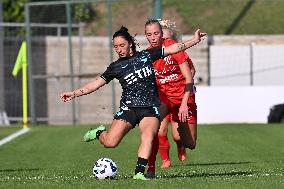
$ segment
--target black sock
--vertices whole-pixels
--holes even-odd
[[[96,132],[96,139],[99,140],[99,137],[102,132],[106,131],[106,129],[102,130],[100,130]]]
[[[135,174],[139,173],[140,172],[144,174],[146,165],[147,165],[148,161],[148,159],[143,159],[145,158],[138,157],[137,162],[136,169],[135,170]]]

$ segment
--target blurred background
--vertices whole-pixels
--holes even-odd
[[[78,98],[68,103],[62,103],[58,97],[61,92],[75,89],[89,82],[102,73],[111,62],[118,58],[112,48],[111,35],[123,25],[129,28],[130,33],[136,36],[140,51],[147,47],[147,43],[144,33],[144,24],[148,18],[156,18],[169,19],[175,22],[181,39],[189,39],[194,30],[199,27],[209,34],[207,38],[199,44],[187,51],[193,62],[196,69],[195,83],[197,88],[198,123],[264,123],[268,122],[269,115],[276,106],[284,103],[284,1],[278,0],[147,0],[91,0],[71,1],[1,0],[0,5],[0,125],[5,125],[22,122],[22,82],[21,71],[15,78],[11,75],[21,45],[24,39],[27,43],[28,73],[28,115],[30,124],[48,124],[52,125],[67,124],[80,124],[111,123],[114,114],[118,109],[121,92],[121,88],[118,82],[114,81],[93,94]],[[284,122],[284,109],[282,105],[275,120]]]

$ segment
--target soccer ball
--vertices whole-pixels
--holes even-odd
[[[101,159],[97,160],[93,166],[93,174],[96,178],[101,180],[106,179],[114,179],[116,177],[118,169],[116,163],[112,160],[108,158],[99,158]]]

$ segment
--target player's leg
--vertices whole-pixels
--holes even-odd
[[[100,141],[100,143],[104,145],[107,148],[113,148],[117,146],[120,142],[127,132],[133,128],[131,124],[123,120],[118,120],[114,119],[110,128],[107,132],[106,128],[102,125],[100,126],[87,132],[84,137],[84,141],[87,142],[91,141],[96,139]]]
[[[133,128],[131,124],[123,120],[118,120],[114,119],[110,128],[108,131],[104,131],[100,134],[99,139],[100,143],[104,145],[104,147],[109,148],[115,148],[120,142],[125,135]]]
[[[195,124],[191,124],[179,122],[178,132],[179,132],[181,139],[182,145],[186,148],[188,148],[192,150],[195,149],[196,145],[197,135],[197,126]]]
[[[183,145],[182,144],[179,133],[177,129],[178,129],[178,124],[177,122],[172,120],[171,122],[172,130],[172,137],[175,142],[177,146],[178,153],[178,157],[180,161],[184,161],[186,158],[186,151]]]
[[[154,138],[153,140],[152,147],[151,155],[150,156],[148,162],[147,177],[151,177],[151,178],[155,176],[155,171],[156,157],[158,152],[159,146],[159,142],[158,133]],[[160,110],[160,119],[162,120],[168,113],[168,109],[167,104],[162,101],[161,103]]]
[[[161,168],[168,168],[171,164],[171,163],[169,155],[170,144],[168,140],[167,133],[168,135],[168,128],[169,120],[171,115],[170,114],[164,118],[160,125],[159,132],[158,131],[159,147],[159,153],[162,160],[162,163]]]
[[[139,126],[141,135],[140,140],[140,145],[138,151],[138,156],[140,157],[147,158],[147,160],[150,156],[152,148],[152,143],[153,139],[156,135],[158,131],[159,125],[159,120],[155,117],[144,117],[140,122]]]
[[[167,97],[164,93],[160,93],[159,95],[162,103],[161,104],[160,108],[161,112],[161,118],[162,122],[161,122],[158,134],[159,144],[159,151],[161,158],[163,161],[163,162],[161,166],[162,168],[166,168],[170,166],[171,162],[170,163],[169,153],[169,149],[170,147],[169,142],[167,137],[168,129],[168,117],[170,105],[170,102]]]
[[[158,135],[155,135],[155,136],[152,143],[152,149],[151,154],[148,160],[148,167],[146,176],[150,178],[154,178],[155,177],[156,165],[155,167],[156,161],[156,157],[158,152],[159,146],[159,142]]]
[[[91,141],[96,139],[100,141],[105,147],[110,148],[116,147],[120,142],[127,132],[131,129],[138,123],[138,119],[133,110],[128,108],[123,108],[121,107],[120,109],[114,117],[112,124],[109,130],[107,132],[105,127],[101,125],[95,129],[93,129],[87,132],[84,137],[84,141],[87,142]]]
[[[196,145],[197,137],[197,109],[195,103],[190,103],[192,104],[188,104],[189,110],[189,117],[187,122],[178,122],[179,124],[178,131],[180,135],[182,143],[185,148],[194,149],[195,149]]]
[[[140,140],[140,145],[138,151],[138,156],[137,163],[135,171],[134,179],[138,179],[145,180],[144,177],[145,167],[147,166],[148,160],[151,154],[152,150],[152,143],[154,138],[157,134],[159,126],[159,119],[155,117],[145,117],[140,121],[139,126],[141,135]]]

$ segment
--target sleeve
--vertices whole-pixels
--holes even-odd
[[[101,74],[103,75],[99,76],[106,81],[108,83],[115,78],[116,78],[116,72],[115,72],[113,67],[111,63],[107,68],[105,72]]]
[[[188,62],[190,69],[192,69],[193,65],[193,63],[191,59],[185,51],[186,59],[187,63]]]
[[[164,47],[160,47],[158,48],[154,48],[145,50],[148,51],[150,54],[151,58],[153,62],[159,59],[164,58]]]
[[[182,52],[179,52],[175,54],[171,55],[174,60],[179,64],[181,64],[185,62],[186,60],[187,62],[187,58],[189,58],[185,51],[180,51]],[[178,43],[174,40],[170,39],[166,39],[164,42],[164,44],[166,47],[176,43]]]

